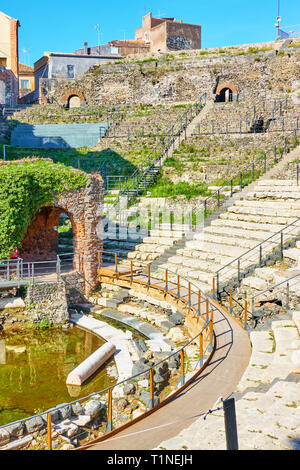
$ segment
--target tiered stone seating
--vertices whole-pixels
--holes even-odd
[[[114,234],[106,234],[107,238],[103,242],[103,249],[111,254],[105,253],[103,258],[107,261],[114,261],[114,252],[118,254],[119,261],[123,261],[128,264],[128,261],[134,261],[135,266],[140,263],[142,267],[146,262],[147,264],[158,258],[170,248],[176,246],[176,243],[181,240],[183,235],[181,231],[161,230],[150,230],[148,235],[147,231],[145,231],[141,234],[133,231],[127,238],[116,238]]]
[[[158,260],[152,265],[156,270],[153,275],[159,278],[163,276],[163,269],[169,269],[172,273],[187,275],[196,282],[204,292],[211,290],[212,282],[215,272],[275,233],[300,217],[300,210],[298,201],[300,196],[300,187],[296,185],[294,181],[276,180],[276,184],[271,180],[260,180],[249,194],[245,194],[242,199],[237,201],[201,232],[196,233],[191,240],[187,240],[183,247],[179,248],[173,255],[166,259],[162,258],[162,263]],[[258,261],[259,248],[247,256],[247,263],[243,262],[243,266]],[[264,254],[270,252],[280,241],[279,236],[276,241],[272,240],[264,246]],[[298,227],[293,233],[292,238],[300,233],[300,223]],[[289,239],[291,235],[283,235],[284,242]],[[236,271],[236,266],[232,266],[232,276]],[[230,279],[231,272],[227,271],[226,276]],[[285,199],[288,193],[288,200]]]
[[[239,450],[290,450],[299,448],[300,420],[300,384],[299,380],[300,366],[300,310],[294,310],[286,320],[272,320],[271,327],[261,331],[251,331],[250,336],[252,344],[252,354],[249,365],[240,381],[236,391],[232,395],[235,399],[237,427]],[[203,417],[198,418],[194,423],[182,431],[175,437],[160,443],[157,449],[175,450],[184,448],[188,450],[226,450],[226,437],[222,404],[218,403],[216,411]]]

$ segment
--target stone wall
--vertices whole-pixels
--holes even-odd
[[[31,284],[29,285],[26,297],[26,303],[28,307],[29,317],[30,321],[37,323],[47,320],[54,324],[59,324],[69,320],[65,283],[61,281],[59,282],[35,284]]]
[[[300,58],[297,48],[291,48],[280,51],[271,47],[266,47],[260,51],[252,53],[241,52],[218,54],[205,55],[203,51],[189,51],[171,54],[167,56],[149,57],[142,60],[123,61],[91,68],[85,75],[83,79],[73,81],[71,85],[66,82],[59,82],[54,91],[49,91],[48,96],[55,104],[66,105],[64,97],[70,86],[83,94],[88,105],[118,105],[122,103],[142,103],[147,104],[185,102],[193,101],[202,93],[214,94],[221,83],[230,83],[240,93],[254,96],[261,92],[277,92],[289,89],[299,77],[300,71]]]
[[[89,291],[93,289],[97,282],[97,269],[98,257],[97,253],[102,249],[102,218],[104,187],[101,176],[97,175],[93,175],[88,177],[88,182],[83,188],[63,193],[60,197],[55,200],[53,204],[42,207],[39,213],[28,228],[20,252],[20,256],[26,261],[36,261],[56,259],[58,240],[58,235],[56,227],[58,226],[59,217],[62,212],[66,213],[71,221],[74,234],[74,268],[83,273],[85,280],[85,290]]]

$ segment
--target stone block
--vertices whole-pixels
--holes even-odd
[[[29,434],[39,431],[44,427],[46,426],[46,422],[44,420],[41,416],[36,416],[26,421],[25,422],[26,429]]]

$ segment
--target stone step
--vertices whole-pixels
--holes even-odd
[[[215,253],[197,252],[193,250],[190,250],[186,248],[181,249],[177,250],[176,255],[177,256],[181,256],[188,259],[194,259],[199,260],[204,263],[204,267],[205,265],[206,262],[208,267],[209,264],[223,265],[222,266],[227,264],[235,258],[231,258],[233,256],[221,255]]]
[[[150,235],[152,236],[146,237],[143,239],[143,243],[156,244],[168,246],[173,246],[176,241],[176,239],[174,238],[170,238],[166,236],[160,236],[162,237],[157,236],[157,237]]]
[[[274,179],[259,179],[256,181],[256,185],[259,186],[270,186],[270,187],[274,186]],[[282,180],[278,179],[277,181],[276,179],[276,185],[281,187],[284,186],[294,186],[295,184],[295,180]]]
[[[286,250],[284,250],[284,259],[292,260],[297,262],[297,265],[300,258],[300,249],[296,248],[290,248]]]
[[[193,240],[197,240],[200,243],[212,243],[220,245],[229,245],[235,247],[240,247],[244,249],[244,250],[252,248],[257,245],[259,241],[252,238],[246,237],[236,236],[230,233],[230,231],[228,235],[224,234],[222,237],[220,234],[212,232],[205,232],[202,234],[197,234],[197,239],[195,236]]]
[[[246,211],[239,210],[235,212],[228,211],[219,215],[220,219],[228,220],[241,221],[248,223],[249,222],[251,223],[274,224],[274,222],[279,225],[284,226],[289,224],[293,222],[298,217],[285,217],[283,216],[274,218],[273,216],[269,215],[261,215],[263,214],[256,215],[255,210],[250,213]]]
[[[215,272],[223,266],[220,264],[205,261],[205,260],[196,259],[193,257],[188,257],[176,255],[177,256],[172,256],[168,258],[168,264],[176,266],[180,266],[186,268],[195,269],[193,270],[198,269],[202,271],[210,272],[214,273]]]
[[[203,231],[206,234],[220,235],[236,237],[240,239],[244,238],[254,240],[258,241],[256,242],[262,241],[267,238],[275,232],[269,231],[257,231],[251,230],[241,229],[225,226],[211,226],[209,227],[205,227]],[[200,233],[197,237],[195,235],[194,239],[200,237]]]
[[[291,219],[290,221],[294,220],[300,217],[300,207],[297,211],[297,208],[289,210],[288,208],[283,209],[268,207],[263,207],[258,205],[256,206],[240,205],[236,205],[228,208],[228,212],[236,214],[245,214],[250,217],[251,216],[269,217],[278,218],[282,220],[286,220]],[[278,221],[275,219],[276,223]],[[288,221],[284,223],[289,223]]]
[[[286,200],[297,201],[300,199],[300,191],[296,191],[292,190],[290,192],[266,189],[267,190],[263,190],[257,191],[257,190],[247,193],[247,196],[243,197],[243,200],[248,199],[246,200],[251,200],[255,201],[268,199],[271,202],[273,202],[277,204],[281,202],[285,202]]]
[[[150,232],[150,236],[153,237],[166,237],[170,238],[181,239],[184,232],[184,230],[183,232],[184,226],[182,226],[183,228],[182,230],[178,230],[174,229],[175,230],[169,230],[151,229]],[[185,228],[187,232],[187,227],[185,227]]]
[[[252,200],[248,200],[244,199],[235,202],[235,206],[242,207],[257,208],[261,209],[270,208],[275,211],[281,213],[281,212],[286,210],[293,209],[297,210],[299,207],[299,203],[296,201],[291,201],[287,202],[281,201],[270,201]]]
[[[235,258],[241,256],[246,250],[242,247],[225,244],[202,241],[204,242],[191,241],[186,242],[186,248],[196,251],[208,253],[213,254],[231,256],[229,257]]]
[[[260,231],[267,232],[269,231],[275,233],[281,230],[284,226],[277,224],[269,224],[249,222],[245,223],[244,221],[219,218],[212,221],[210,226],[223,227],[227,228],[230,227],[245,230],[247,229],[247,232],[249,232],[249,236],[251,236],[251,231],[259,232]]]

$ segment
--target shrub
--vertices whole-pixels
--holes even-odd
[[[13,163],[6,165],[0,166],[0,259],[9,258],[11,249],[15,247],[20,247],[27,229],[34,217],[39,211],[42,206],[53,201],[61,194],[66,191],[78,189],[86,184],[87,180],[87,174],[65,166],[59,163],[55,165],[52,161],[40,160],[32,161],[28,160],[21,163]]]

